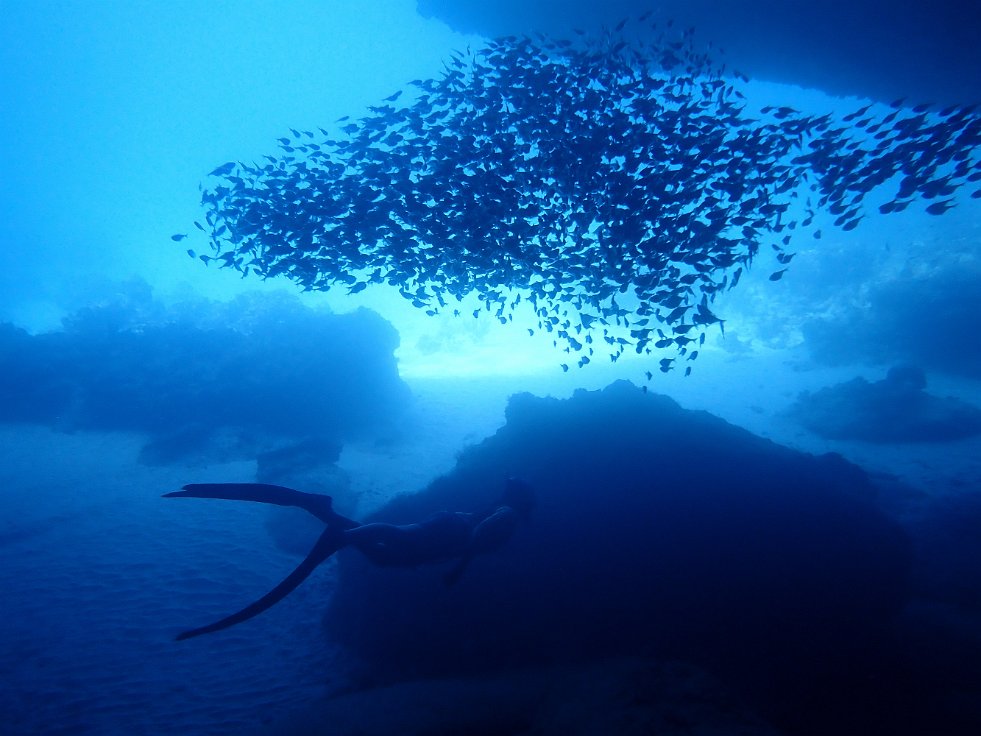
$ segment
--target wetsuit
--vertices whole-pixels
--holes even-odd
[[[176,637],[180,640],[225,629],[260,614],[288,595],[318,566],[338,550],[348,546],[355,547],[374,563],[381,566],[414,567],[419,565],[459,560],[445,575],[443,580],[450,586],[459,579],[475,555],[496,550],[510,538],[518,517],[513,508],[502,505],[486,516],[460,512],[439,512],[422,522],[405,525],[374,523],[361,525],[332,511],[332,498],[267,484],[193,484],[164,496],[244,500],[303,508],[328,525],[310,552],[297,568],[269,593],[240,611],[207,626],[183,632]]]

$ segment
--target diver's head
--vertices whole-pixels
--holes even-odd
[[[504,491],[499,502],[513,509],[522,519],[530,516],[535,504],[534,491],[531,485],[522,479],[514,477],[509,477],[506,482]]]

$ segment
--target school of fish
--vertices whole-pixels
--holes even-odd
[[[210,172],[214,182],[201,192],[206,224],[194,224],[210,236],[211,255],[191,255],[265,278],[284,275],[305,289],[343,288],[354,294],[377,282],[395,286],[406,300],[431,314],[459,307],[464,296],[478,294],[484,311],[507,323],[520,305],[534,309],[539,325],[583,367],[601,345],[613,362],[627,350],[669,349],[693,361],[709,327],[724,322],[710,308],[718,292],[735,287],[763,245],[771,245],[782,268],[769,277],[778,281],[792,258],[791,237],[822,237],[813,220],[819,211],[846,232],[866,217],[865,197],[887,185],[896,187],[895,196],[877,208],[883,214],[901,211],[922,199],[929,214],[939,215],[957,204],[960,187],[973,183],[972,198],[981,197],[981,119],[973,106],[869,105],[848,115],[808,115],[780,105],[751,111],[737,85],[747,80],[695,46],[693,29],[676,31],[667,23],[652,40],[636,41],[629,31],[643,16],[593,38],[579,31],[575,39],[508,37],[451,57],[439,79],[416,80],[357,119],[341,118],[336,132],[295,130],[279,140],[281,152],[260,163],[229,162]],[[663,358],[657,368],[672,371],[677,358]]]

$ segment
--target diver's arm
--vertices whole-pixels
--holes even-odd
[[[260,614],[280,601],[301,584],[312,572],[320,564],[329,557],[338,549],[344,545],[343,536],[336,528],[328,528],[322,534],[307,557],[287,577],[268,593],[258,600],[238,612],[206,626],[182,632],[175,639],[182,640],[224,629],[245,621]]]
[[[307,493],[276,485],[256,483],[218,483],[216,484],[193,484],[185,485],[182,490],[164,494],[164,498],[183,497],[206,498],[249,501],[284,506],[294,506],[305,510],[327,524],[338,524],[343,528],[350,528],[357,525],[357,522],[342,516],[332,510],[332,497],[323,495]]]

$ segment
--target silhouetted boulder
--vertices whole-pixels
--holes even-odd
[[[294,448],[290,463],[320,464],[335,457],[346,440],[382,435],[407,405],[409,391],[399,376],[394,354],[399,338],[394,328],[376,313],[364,308],[345,315],[306,307],[295,297],[249,294],[226,304],[203,301],[166,307],[153,300],[148,287],[137,285],[137,292],[110,303],[82,309],[67,318],[61,330],[34,336],[9,324],[0,324],[0,422],[44,424],[66,430],[137,431],[148,437],[140,459],[149,464],[163,464],[191,458],[235,459]],[[267,471],[276,463],[275,453],[264,458]]]
[[[981,409],[954,397],[937,397],[926,392],[926,379],[922,370],[914,366],[900,365],[890,369],[885,379],[872,383],[861,377],[812,392],[802,392],[787,413],[810,431],[828,439],[859,440],[874,442],[939,442],[960,439],[981,433]]]
[[[507,475],[517,475],[535,485],[538,498],[533,518],[500,553],[477,559],[455,588],[443,587],[440,568],[409,570],[373,568],[352,549],[340,552],[340,584],[326,617],[327,631],[369,663],[376,676],[393,679],[485,672],[497,668],[589,660],[625,654],[687,659],[707,668],[747,694],[762,697],[771,709],[787,711],[847,679],[855,657],[881,636],[905,599],[910,562],[906,536],[873,507],[874,493],[864,472],[834,455],[813,457],[776,445],[703,412],[685,411],[667,397],[646,394],[622,381],[600,392],[578,391],[570,401],[514,395],[507,410],[507,424],[492,437],[463,453],[455,469],[419,494],[396,498],[372,519],[399,523],[418,520],[439,509],[476,510],[495,500]]]

